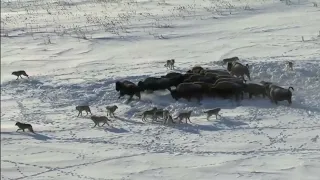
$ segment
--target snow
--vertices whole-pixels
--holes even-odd
[[[291,0],[290,5],[276,0],[222,0],[218,1],[168,0],[157,1],[137,0],[114,1],[110,0],[49,0],[39,1],[33,0],[1,1],[1,179],[67,180],[80,179],[154,179],[191,179],[244,179],[291,179],[318,180],[320,165],[320,92],[320,10],[311,3],[320,1]],[[115,81],[126,79],[135,83],[149,76],[160,76],[170,72],[163,65],[167,59],[176,59],[176,72],[183,72],[195,65],[212,68],[223,68],[218,64],[221,59],[238,55],[241,63],[249,63],[253,82],[271,81],[284,87],[294,86],[292,106],[283,101],[278,105],[271,104],[269,100],[260,98],[244,99],[239,107],[227,100],[204,99],[201,105],[184,100],[174,101],[166,90],[148,94],[143,93],[141,101],[136,100],[125,104],[127,98],[118,99],[118,94],[115,90]],[[168,125],[141,121],[137,114],[152,107],[166,108],[175,116],[181,111],[193,110],[190,124]],[[93,124],[88,116],[78,117],[75,105],[89,104],[93,114],[106,115],[105,105],[116,105],[120,108],[115,113],[118,118],[112,118],[111,126],[91,128]],[[36,134],[28,132],[16,132],[15,121],[32,124]],[[216,120],[213,115],[208,122],[203,111],[220,106],[222,118]],[[17,80],[10,72],[24,69],[31,77]],[[287,71],[285,65],[286,60],[294,61],[294,71]]]

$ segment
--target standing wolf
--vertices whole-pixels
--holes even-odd
[[[142,121],[146,121],[146,117],[149,116],[153,117],[152,118],[152,120],[153,122],[156,118],[156,112],[158,111],[157,107],[153,107],[151,110],[147,110],[142,113]]]
[[[17,79],[18,81],[19,76],[22,80],[23,79],[22,76],[23,75],[29,78],[29,76],[24,70],[21,70],[17,71],[12,72],[12,75],[18,76],[17,77],[16,81]]]
[[[169,111],[168,110],[164,110],[163,113],[163,117],[164,121],[163,124],[165,124],[171,122],[172,124],[176,123],[173,121],[173,119]]]
[[[220,117],[222,116],[218,113],[221,111],[221,108],[214,108],[216,109],[207,110],[209,111],[204,111],[204,113],[207,113],[207,120],[209,120],[209,118],[213,115],[217,116],[216,117],[217,120],[218,115]]]
[[[114,113],[118,108],[118,106],[116,105],[112,105],[114,106],[106,106],[107,111],[107,115],[109,115],[111,117],[115,117]]]
[[[289,61],[286,61],[287,70],[288,69],[292,71],[293,69],[293,62]]]
[[[170,69],[174,69],[175,60],[173,59],[169,59],[171,60],[167,60],[165,65],[164,66],[168,69],[169,68]]]
[[[78,116],[81,114],[82,117],[82,111],[86,111],[87,114],[87,116],[89,111],[92,116],[92,114],[89,106],[85,105],[82,106],[76,106],[76,110],[79,111]]]

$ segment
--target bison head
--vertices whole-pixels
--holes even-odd
[[[180,99],[180,97],[177,91],[175,90],[171,90],[170,93],[173,99],[177,100],[176,101]]]
[[[123,84],[119,81],[116,81],[115,85],[116,83],[116,91],[119,91],[121,89],[122,85]]]
[[[139,80],[138,84],[137,84],[140,90],[140,91],[144,91],[144,82],[140,81]]]

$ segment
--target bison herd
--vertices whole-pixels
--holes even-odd
[[[239,102],[245,97],[243,96],[247,94],[250,100],[254,96],[268,97],[272,103],[276,104],[280,101],[287,101],[290,105],[292,102],[292,94],[291,90],[295,90],[292,87],[286,88],[281,87],[271,82],[262,81],[259,83],[248,83],[245,77],[250,81],[251,81],[249,65],[240,63],[238,57],[234,57],[225,59],[221,62],[228,65],[226,69],[210,69],[199,66],[194,67],[184,73],[172,72],[160,77],[148,77],[136,84],[128,80],[120,81],[115,81],[116,89],[120,94],[118,98],[120,98],[125,95],[129,96],[128,102],[132,100],[133,96],[137,96],[141,100],[141,93],[146,91],[151,92],[163,90],[167,90],[170,91],[171,97],[177,101],[182,98],[191,101],[191,99],[196,99],[199,103],[204,97],[213,98],[230,99]]]

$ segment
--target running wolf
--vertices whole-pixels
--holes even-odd
[[[191,117],[192,110],[191,110],[187,112],[183,112],[178,115],[175,119],[180,119],[179,122],[180,124],[182,120],[185,119],[186,119],[186,124],[188,119],[191,124],[192,122],[190,120],[190,115]]]
[[[31,132],[34,133],[35,133],[33,130],[33,129],[31,124],[27,124],[18,122],[16,122],[15,126],[18,126],[18,128],[16,132],[20,131],[18,130],[22,130],[24,133],[26,128],[27,129]]]
[[[106,121],[111,121],[105,116],[100,116],[92,115],[90,118],[95,124],[92,128],[96,127],[97,124],[100,128],[100,124],[102,121],[103,123],[101,126],[105,125],[106,123],[109,127],[110,126],[108,122]]]

